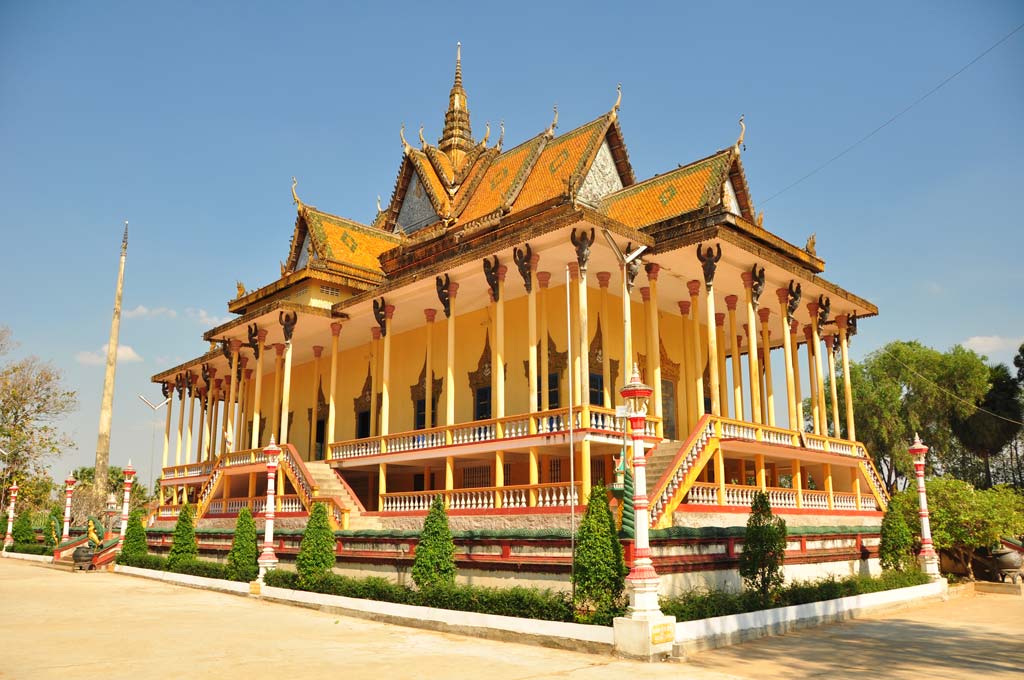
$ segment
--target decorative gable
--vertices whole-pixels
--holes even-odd
[[[577,195],[578,201],[596,208],[601,198],[623,188],[623,183],[615,163],[608,141],[606,139],[601,145]]]
[[[408,188],[405,193],[397,220],[397,226],[406,234],[411,234],[427,226],[436,222],[440,219],[433,207],[418,174],[414,172],[410,180]]]

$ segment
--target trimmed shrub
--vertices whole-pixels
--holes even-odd
[[[212,561],[200,560],[180,560],[167,570],[171,572],[217,579],[227,579],[226,570],[226,565]]]
[[[575,607],[580,622],[591,623],[608,619],[607,624],[624,609],[623,593],[626,570],[621,544],[618,539],[613,517],[609,507],[605,487],[599,483],[592,487],[587,507],[577,532],[575,558],[575,568],[572,579],[575,586]]]
[[[258,556],[256,527],[250,510],[247,506],[239,512],[234,533],[232,546],[227,556],[226,573],[226,578],[236,581],[248,582],[256,579],[259,571],[257,560]]]
[[[743,549],[739,562],[739,572],[747,589],[757,594],[762,603],[768,603],[784,581],[783,566],[787,532],[786,522],[781,518],[773,515],[767,494],[761,491],[756,491],[752,502],[751,513],[747,522]]]
[[[297,590],[298,589],[298,575],[294,572],[278,569],[272,569],[267,571],[264,575],[263,581],[266,586]]]
[[[132,564],[132,560],[140,556],[145,556],[148,552],[148,546],[146,538],[146,531],[142,521],[143,510],[139,508],[131,512],[126,529],[125,538],[121,552],[116,560],[120,564]]]
[[[168,559],[159,555],[143,554],[132,557],[129,562],[123,563],[125,566],[162,571],[168,571],[167,565]]]
[[[894,505],[889,505],[884,516],[881,526],[881,538],[879,548],[880,563],[883,569],[900,572],[914,568],[915,564],[912,552],[914,541],[913,535],[906,521],[902,509]]]
[[[457,570],[454,557],[455,548],[442,495],[438,494],[434,499],[424,522],[424,526],[419,538],[411,571],[412,578],[419,588],[427,588],[441,584],[454,583]]]
[[[329,525],[326,506],[322,503],[315,503],[304,531],[299,553],[296,558],[296,569],[300,587],[308,589],[330,572],[335,563],[336,541]]]
[[[14,543],[7,548],[7,552],[11,552],[24,554],[41,555],[51,554],[52,548],[40,543]]]
[[[30,513],[26,510],[17,515],[13,523],[12,530],[12,535],[15,543],[27,544],[36,542],[35,532],[32,527]]]
[[[185,504],[181,509],[175,526],[171,548],[167,557],[167,570],[173,570],[176,564],[198,559],[198,546],[196,541],[193,520],[193,511],[191,505]]]

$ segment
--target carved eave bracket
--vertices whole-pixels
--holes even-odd
[[[765,287],[765,272],[764,267],[759,268],[755,262],[751,270],[752,283],[751,288],[753,306],[756,311],[759,305],[759,299]]]
[[[702,251],[702,244],[698,244],[697,249],[697,257],[702,266],[705,285],[707,292],[711,291],[716,270],[717,264],[722,259],[722,251],[720,243],[716,243],[717,251],[713,251],[711,246],[707,247],[706,251]]]
[[[446,273],[443,278],[439,276],[436,277],[435,282],[438,299],[441,304],[446,318],[450,318],[451,314],[450,299],[450,287],[451,283],[449,274]]]
[[[499,271],[500,263],[496,254],[492,261],[485,257],[483,260],[483,271],[491,293],[491,298],[493,302],[499,302]]]
[[[574,227],[570,236],[571,243],[575,247],[577,255],[577,261],[579,265],[581,276],[585,275],[590,256],[591,249],[595,240],[595,229],[591,228],[588,236],[586,230],[580,230],[579,236],[577,236],[577,231]]]
[[[374,317],[380,329],[381,337],[386,337],[387,333],[387,326],[386,322],[387,318],[387,313],[386,309],[387,305],[385,300],[382,296],[381,298],[373,300],[373,311]]]
[[[526,243],[523,249],[516,247],[513,251],[513,258],[519,272],[523,279],[524,283],[525,289],[528,294],[532,292],[532,274],[531,270],[532,250],[530,244]]]
[[[792,322],[794,316],[802,297],[802,284],[798,283],[791,279],[788,288],[787,315],[787,322]]]
[[[253,323],[247,327],[248,339],[247,345],[253,350],[254,358],[259,359],[261,350],[259,338],[259,329],[257,324]]]
[[[831,301],[830,297],[824,297],[823,295],[819,295],[818,302],[818,324],[819,328],[823,327],[828,321],[831,309]]]
[[[297,323],[297,313],[293,311],[282,311],[279,312],[279,322],[283,329],[284,337],[286,343],[291,342],[295,326]]]

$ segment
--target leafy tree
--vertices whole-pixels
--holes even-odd
[[[575,589],[575,605],[583,621],[596,622],[593,617],[610,618],[621,606],[626,568],[621,544],[618,539],[613,516],[610,510],[605,487],[598,483],[592,488],[586,509],[577,532],[573,578]]]
[[[257,562],[258,555],[256,527],[250,510],[247,506],[241,510],[238,515],[231,549],[228,554],[226,569],[227,579],[246,582],[255,580],[258,576],[259,568]]]
[[[434,499],[424,522],[424,526],[417,544],[411,574],[416,585],[422,589],[437,585],[450,584],[454,583],[457,570],[454,557],[455,549],[442,494],[438,494]]]
[[[12,535],[15,543],[35,543],[35,533],[32,527],[31,514],[27,511],[22,511],[15,518],[12,528]]]
[[[0,364],[0,447],[7,452],[4,472],[0,477],[7,481],[0,490],[0,505],[6,503],[7,488],[10,479],[26,480],[36,474],[45,472],[47,460],[74,446],[73,440],[59,431],[57,424],[77,407],[76,393],[63,385],[63,373],[52,364],[33,356]],[[5,355],[13,345],[8,327],[0,327],[0,356]]]
[[[1020,421],[1022,416],[1021,393],[1020,385],[1005,364],[998,364],[990,367],[990,387],[979,404],[980,408],[965,418],[954,418],[953,423],[954,433],[963,446],[985,462],[985,489],[992,486],[992,471],[991,460],[993,456],[999,455],[1021,430]]]
[[[299,552],[296,558],[296,567],[299,587],[305,589],[312,588],[326,574],[330,572],[335,563],[336,541],[329,524],[326,505],[322,503],[314,503],[305,529]]]
[[[952,428],[953,418],[965,418],[973,412],[972,404],[981,399],[988,389],[989,371],[979,355],[958,345],[943,353],[914,341],[894,341],[867,356],[862,363],[852,362],[850,370],[857,438],[865,444],[881,474],[890,494],[903,487],[912,476],[912,462],[906,448],[917,432],[931,447],[931,462],[940,462],[945,468],[960,461],[950,458],[956,451],[956,441]]]
[[[887,509],[881,525],[881,539],[879,549],[880,562],[883,569],[902,572],[911,569],[914,564],[913,548],[914,538],[901,508],[890,504]]]
[[[146,536],[146,530],[143,524],[143,509],[136,509],[130,513],[124,541],[121,552],[117,559],[118,563],[130,565],[136,560],[148,554],[148,546]]]
[[[195,535],[193,519],[193,510],[191,505],[185,504],[180,510],[172,538],[172,545],[167,558],[167,564],[168,570],[173,570],[176,565],[198,559],[198,547]]]
[[[746,527],[743,550],[740,556],[739,572],[747,589],[753,591],[763,603],[768,603],[784,582],[783,564],[786,545],[787,529],[785,520],[773,514],[767,494],[761,491],[755,493]]]

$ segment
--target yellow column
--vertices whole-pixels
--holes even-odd
[[[184,431],[185,397],[185,391],[186,389],[184,379],[180,374],[176,383],[176,387],[179,397],[178,435],[176,444],[175,461],[175,466],[182,465],[181,456],[183,443]]]
[[[532,447],[528,450],[529,462],[529,479],[528,483],[533,487],[539,484],[539,468],[538,451],[536,447]],[[529,492],[528,503],[529,508],[537,506],[537,488],[531,488]]]
[[[690,319],[692,343],[692,354],[694,361],[693,370],[695,409],[695,416],[694,421],[690,426],[691,431],[696,424],[696,422],[705,412],[705,406],[703,376],[705,364],[703,354],[700,335],[700,322],[698,297],[701,283],[697,280],[692,280],[686,283],[690,297]]]
[[[432,428],[434,422],[432,393],[433,379],[433,331],[437,309],[427,308],[424,312],[426,324],[426,340],[424,390],[424,429]]]
[[[381,386],[381,396],[380,433],[382,437],[386,437],[390,432],[389,428],[390,422],[390,378],[391,362],[390,358],[392,317],[395,309],[394,305],[389,304],[385,306],[385,332],[382,332],[383,356],[382,360],[383,364]],[[381,445],[382,452],[387,450],[386,443],[382,438]]]
[[[804,417],[800,371],[799,350],[799,322],[794,318],[790,323],[791,361],[793,372],[793,383],[794,401],[797,417],[796,422],[791,428],[800,432],[804,431]]]
[[[713,275],[713,270],[711,276],[705,276],[705,297],[708,357],[708,369],[710,384],[711,409],[713,415],[722,416],[722,402],[720,392],[721,381],[719,371],[719,359],[717,346],[715,302],[714,298]]]
[[[695,400],[694,375],[695,360],[692,349],[692,334],[690,319],[690,301],[681,300],[677,302],[681,317],[681,343],[680,389],[678,391],[682,408],[681,411],[685,417],[680,418],[681,429],[686,432],[692,431],[696,419],[697,409]]]
[[[856,437],[854,419],[854,413],[852,401],[852,391],[849,364],[848,351],[848,333],[849,315],[836,316],[836,321],[839,331],[840,344],[842,361],[847,431],[847,438],[851,441],[856,441]]]
[[[378,436],[380,433],[378,426],[378,410],[377,395],[380,389],[379,360],[379,347],[381,335],[381,331],[380,327],[375,325],[371,329],[371,341],[370,356],[371,378],[370,409],[370,437]]]
[[[507,269],[506,265],[499,265],[497,271],[497,298],[494,302],[495,311],[494,324],[494,335],[492,367],[493,395],[494,411],[491,416],[499,419],[505,417],[505,346],[504,285]],[[497,437],[504,437],[503,424],[499,421],[496,427]]]
[[[839,415],[838,397],[836,379],[836,368],[834,355],[835,335],[828,335],[824,337],[828,359],[829,375],[832,418],[833,436],[837,438],[841,438],[841,429]]]
[[[455,465],[453,456],[449,456],[445,458],[445,491],[449,492],[454,489],[454,473]],[[445,494],[445,506],[448,507],[450,503],[450,494]]]
[[[384,497],[387,492],[387,464],[382,463],[378,465],[378,511],[383,511],[384,507]]]
[[[199,462],[209,460],[211,456],[211,442],[214,429],[213,425],[216,407],[215,394],[215,378],[217,370],[209,367],[207,384],[205,392],[206,400],[204,419],[204,425],[201,437],[201,452],[199,458]]]
[[[248,484],[248,490],[247,497],[251,499],[255,498],[256,494],[256,480],[257,476],[255,472],[251,472],[249,475]]]
[[[590,427],[590,385],[588,304],[587,271],[585,266],[578,270],[576,302],[577,306],[578,330],[577,340],[579,344],[578,359],[580,370],[579,390],[581,407],[581,427],[586,428]],[[580,444],[580,478],[581,484],[580,503],[584,505],[589,497],[592,482],[591,477],[591,444],[589,439],[583,439]]]
[[[717,359],[718,373],[719,401],[721,409],[721,415],[728,417],[729,413],[728,404],[728,382],[726,356],[725,313],[719,312],[715,314]]]
[[[222,387],[223,379],[217,377],[214,381],[216,393],[212,405],[211,423],[209,431],[210,445],[209,460],[215,460],[219,456],[221,439],[220,432],[221,423],[218,416],[220,404],[225,399]]]
[[[268,332],[264,329],[260,329],[257,334],[258,352],[256,359],[254,393],[251,412],[252,412],[252,435],[250,444],[250,448],[255,449],[261,447],[260,436],[260,423],[262,415],[262,384],[264,379],[263,374],[263,356],[266,350],[265,343]]]
[[[445,400],[445,424],[449,429],[446,436],[447,443],[452,443],[452,434],[450,428],[455,425],[455,387],[454,383],[455,345],[456,300],[459,284],[452,281],[449,285],[449,312],[447,324],[447,337],[446,368],[444,388]],[[450,490],[450,486],[445,487]]]
[[[792,471],[792,487],[796,493],[796,502],[797,508],[803,508],[802,483],[802,473],[799,459],[794,459],[791,461]]]
[[[538,380],[538,336],[536,290],[537,286],[536,271],[540,256],[534,255],[530,258],[528,278],[527,293],[528,318],[527,323],[528,330],[527,337],[528,402],[529,413],[534,414],[539,410],[538,388],[539,384],[545,384],[546,380]],[[533,434],[537,433],[537,423],[536,418],[530,417],[528,433]]]
[[[860,474],[858,468],[851,468],[852,478],[852,488],[855,495],[855,506],[858,511],[862,509],[861,505]]]
[[[779,305],[780,315],[783,320],[782,334],[783,342],[783,353],[787,393],[787,408],[788,426],[790,430],[801,430],[797,417],[797,410],[794,389],[794,373],[792,343],[790,332],[789,314],[788,310],[789,292],[788,288],[778,288],[776,292]]]
[[[238,426],[238,443],[237,448],[242,451],[249,440],[246,432],[246,428],[249,421],[249,415],[252,399],[250,394],[250,390],[252,383],[253,369],[243,369],[244,381],[241,386],[241,391]]]
[[[196,439],[195,459],[198,464],[203,461],[204,449],[204,443],[207,433],[206,431],[207,397],[208,392],[210,391],[208,387],[203,387],[198,390],[199,394],[198,401],[200,410],[198,420],[198,431]]]
[[[820,434],[827,435],[828,431],[826,413],[826,404],[824,388],[824,376],[823,363],[821,355],[821,337],[819,312],[820,308],[817,302],[808,303],[808,310],[811,316],[814,347],[816,384],[819,416],[820,422]]]
[[[815,350],[814,333],[811,325],[804,325],[804,331],[806,348],[807,352],[808,372],[809,389],[811,402],[811,410],[813,429],[814,434],[821,434],[818,399],[817,396],[818,392],[816,383],[817,379],[814,358]]]
[[[169,383],[165,383],[163,387],[163,394],[168,395],[164,397],[167,399],[165,421],[162,458],[162,468],[168,467],[168,461],[170,441],[170,432],[173,402],[173,386]]]
[[[602,359],[602,379],[603,385],[602,404],[604,408],[612,408],[612,402],[611,391],[613,387],[611,383],[609,341],[609,311],[608,290],[611,276],[611,272],[598,272],[596,276],[598,280],[600,289],[600,301],[601,309],[599,319],[599,325],[601,333]]]
[[[184,450],[184,463],[192,463],[193,437],[193,428],[196,394],[196,375],[190,372],[189,374],[190,378],[187,389],[189,400],[186,444]]]
[[[275,353],[274,389],[272,407],[272,425],[270,434],[277,437],[279,442],[283,440],[280,437],[280,428],[281,380],[281,376],[283,364],[283,358],[285,347],[284,343],[276,343],[273,345]]]
[[[718,505],[725,505],[726,496],[725,483],[725,476],[724,455],[720,446],[714,454],[715,470],[715,475],[717,486],[717,499]]]
[[[771,312],[768,307],[758,309],[758,314],[761,321],[761,331],[764,365],[765,388],[767,419],[767,424],[771,426],[776,426],[774,398],[774,389],[771,365],[771,361],[770,350],[771,350],[769,321]]]
[[[763,454],[755,454],[756,479],[758,488],[762,491],[766,491],[767,483],[765,465],[765,458]]]
[[[744,405],[743,398],[740,336],[736,318],[736,307],[739,298],[735,295],[730,295],[725,298],[728,312],[730,339],[735,339],[732,343],[731,359],[733,380],[733,399],[734,409],[731,417],[737,420],[744,421]]]
[[[749,387],[751,395],[751,402],[752,422],[762,424],[762,412],[760,388],[761,378],[758,355],[758,346],[756,328],[756,307],[752,289],[753,279],[751,272],[744,271],[741,276],[745,290],[746,299],[748,335],[748,359]]]
[[[231,432],[230,437],[233,444],[230,448],[231,451],[235,450],[235,445],[238,441],[238,436],[234,425],[235,407],[239,385],[239,350],[241,345],[240,341],[236,339],[232,339],[229,344],[231,353],[230,381],[227,419],[225,422],[226,432]],[[226,446],[225,451],[229,450]]]
[[[289,429],[289,414],[293,348],[293,344],[291,340],[287,339],[285,345],[283,368],[280,426],[281,445],[288,443]],[[279,486],[279,490],[282,489],[284,474],[278,474]]]
[[[423,469],[423,482],[424,490],[428,491],[432,490],[431,477],[431,469],[429,465],[425,465]]]
[[[494,480],[496,489],[494,493],[494,507],[498,508],[502,507],[502,489],[505,485],[504,472],[504,451],[495,451],[494,466]]]
[[[331,359],[328,404],[328,419],[325,437],[328,443],[336,442],[336,407],[335,396],[337,388],[337,376],[340,333],[342,326],[341,322],[335,322],[330,325],[331,335]],[[325,458],[329,458],[329,451],[325,453]],[[430,383],[428,378],[428,386]]]
[[[631,379],[634,365],[636,361],[633,349],[631,318],[631,295],[632,285],[629,280],[626,265],[621,265],[620,270],[622,280],[623,318],[624,333],[623,338],[624,342],[623,351],[622,379],[623,385],[628,384]]]
[[[310,429],[308,439],[308,451],[307,460],[313,460],[315,456],[316,432],[316,426],[318,414],[318,408],[319,388],[321,380],[321,361],[324,347],[319,345],[313,346],[314,363],[313,367],[314,371],[312,383],[312,394],[310,412]]]
[[[536,277],[540,289],[539,298],[539,320],[540,381],[541,385],[540,392],[541,403],[540,410],[547,411],[551,407],[549,399],[549,384],[550,360],[548,347],[547,291],[551,276],[550,272],[537,272]]]
[[[827,493],[827,501],[828,509],[832,510],[834,506],[833,489],[833,481],[831,464],[827,463],[824,464],[825,484],[825,489]]]
[[[580,319],[578,314],[579,306],[579,268],[576,262],[568,262],[569,278],[566,283],[569,289],[570,321],[572,329],[567,329],[567,334],[571,336],[578,345],[568,348],[569,362],[569,368],[573,371],[572,376],[573,391],[572,398],[572,404],[579,409],[584,401],[583,385],[581,377],[581,365],[585,360],[586,353],[581,354],[579,349],[580,329]],[[574,315],[572,311],[578,312]]]
[[[227,434],[228,412],[230,403],[229,400],[229,394],[233,380],[231,375],[227,375],[224,380],[224,391],[221,396],[221,420],[218,434],[220,454],[224,454],[228,451],[227,446]]]
[[[648,352],[647,363],[647,380],[652,386],[653,416],[657,418],[663,418],[663,391],[661,386],[662,378],[660,352],[660,340],[656,294],[657,270],[655,270],[655,278],[650,281],[651,286],[640,289],[647,317],[648,327],[647,333],[648,339],[647,348]],[[663,436],[659,428],[658,437]]]

